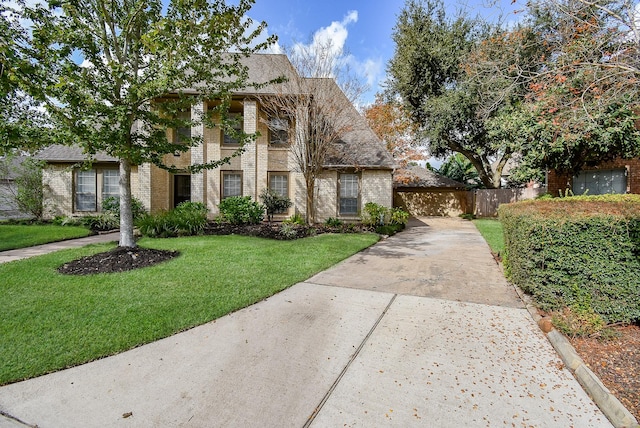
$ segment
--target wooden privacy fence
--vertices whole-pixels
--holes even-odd
[[[479,217],[492,217],[497,216],[499,204],[515,202],[528,199],[532,199],[546,192],[546,188],[500,189],[486,189],[471,191],[453,189],[431,188],[402,188],[394,190],[394,206],[403,208],[414,216],[457,216],[461,214],[474,214]]]
[[[517,188],[515,189],[480,189],[475,191],[474,200],[474,214],[478,217],[490,217],[497,216],[499,204],[516,202],[522,200],[533,199],[546,192],[546,188]]]

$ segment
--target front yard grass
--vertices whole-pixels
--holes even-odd
[[[72,226],[44,225],[13,225],[0,223],[0,251],[4,251],[21,248],[69,239],[78,238],[88,236],[91,232],[87,228]]]
[[[504,251],[504,240],[502,224],[496,219],[475,219],[473,222],[483,237],[490,247],[493,253],[498,255],[502,255]]]
[[[373,234],[325,234],[292,241],[279,241],[240,236],[213,236],[164,239],[143,239],[138,243],[143,247],[181,251],[179,257],[152,267],[122,273],[85,276],[64,276],[55,269],[66,262],[110,249],[112,245],[94,245],[79,249],[61,251],[38,257],[0,265],[0,298],[3,303],[0,325],[0,385],[34,377],[117,353],[210,321],[257,302],[303,280],[376,242],[379,238]]]

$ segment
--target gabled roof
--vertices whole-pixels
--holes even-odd
[[[38,152],[36,158],[52,163],[84,162],[90,157],[82,151],[83,150],[78,146],[51,145]],[[101,152],[94,155],[94,160],[98,162],[118,162],[118,159]]]
[[[399,188],[418,188],[459,189],[464,189],[466,188],[465,184],[441,175],[425,168],[417,166],[413,166],[396,171],[394,175],[394,187]]]
[[[347,124],[348,129],[342,136],[335,153],[327,158],[324,166],[328,168],[336,168],[357,167],[379,169],[394,169],[398,166],[384,144],[373,131],[364,118],[356,109],[333,79],[321,79],[306,79],[311,82],[322,82],[321,90],[329,93],[324,95],[337,105],[337,109],[344,117],[340,120]]]

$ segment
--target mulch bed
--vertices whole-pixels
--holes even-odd
[[[101,273],[116,273],[151,266],[173,258],[179,255],[179,252],[143,248],[118,247],[112,250],[79,259],[65,264],[58,268],[58,272],[70,275],[87,275]],[[237,225],[210,223],[206,228],[204,233],[208,235],[228,235],[232,234],[282,240],[291,240],[324,233],[362,232],[366,229],[360,225],[347,225],[337,228],[320,225],[311,227],[306,225],[291,225],[285,228],[278,224]]]
[[[569,338],[570,341],[583,360],[620,402],[640,421],[640,325],[612,327],[619,337],[612,339],[586,338]]]
[[[150,249],[138,247],[134,248],[128,247],[118,247],[109,251],[81,258],[65,264],[58,268],[58,272],[71,275],[86,275],[100,273],[108,273],[121,272],[154,265],[178,256],[179,252],[173,251]]]
[[[293,224],[285,225],[278,223],[262,223],[254,225],[236,225],[225,223],[209,223],[205,229],[204,233],[210,235],[231,235],[231,234],[266,238],[280,240],[292,240],[325,233],[359,233],[371,230],[360,224],[348,224],[338,227],[332,227],[324,225],[313,225],[315,226]]]

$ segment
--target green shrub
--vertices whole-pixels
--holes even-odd
[[[640,195],[603,195],[599,196],[584,196],[520,202],[515,204],[502,205],[499,210],[500,219],[503,225],[505,241],[505,266],[511,280],[531,295],[543,310],[560,311],[567,307],[580,314],[598,314],[606,323],[640,321]]]
[[[389,224],[387,225],[377,226],[376,229],[376,233],[383,235],[388,235],[390,236],[404,229],[404,224]]]
[[[331,217],[330,217],[325,221],[325,225],[329,227],[341,227],[343,224],[343,222],[339,219]]]
[[[97,215],[88,215],[80,218],[81,224],[87,227],[93,231],[104,231],[113,230],[119,228],[119,219],[110,213],[102,213]]]
[[[83,225],[82,218],[71,217],[67,216],[62,216],[58,215],[60,216],[55,216],[53,220],[52,219],[52,224],[56,225],[65,226],[81,226]]]
[[[305,219],[298,213],[296,213],[283,221],[283,224],[290,224],[305,225],[306,223]]]
[[[371,226],[384,225],[388,223],[389,208],[372,202],[367,202],[364,207],[364,213],[362,221],[367,226]]]
[[[398,207],[391,209],[389,224],[394,225],[407,225],[409,217],[409,213]]]
[[[108,197],[103,200],[102,204],[102,208],[103,212],[110,213],[119,219],[120,215],[120,205],[119,198],[113,197]],[[142,218],[147,213],[142,202],[138,198],[132,197],[131,203],[132,211],[134,222]]]
[[[199,235],[203,233],[207,222],[207,208],[203,203],[195,202],[183,202],[174,209],[169,211],[165,211],[154,215],[145,215],[137,222],[139,230],[144,236],[165,238],[170,237]]]
[[[282,213],[286,212],[287,209],[292,206],[292,202],[288,197],[284,197],[279,194],[273,190],[269,188],[264,188],[260,196],[260,197],[265,208],[269,223],[271,222],[274,214]]]
[[[234,224],[258,224],[263,220],[265,210],[264,206],[251,200],[249,196],[244,197],[237,196],[233,197],[229,197],[222,200],[219,205],[220,216],[217,219],[217,221]]]

